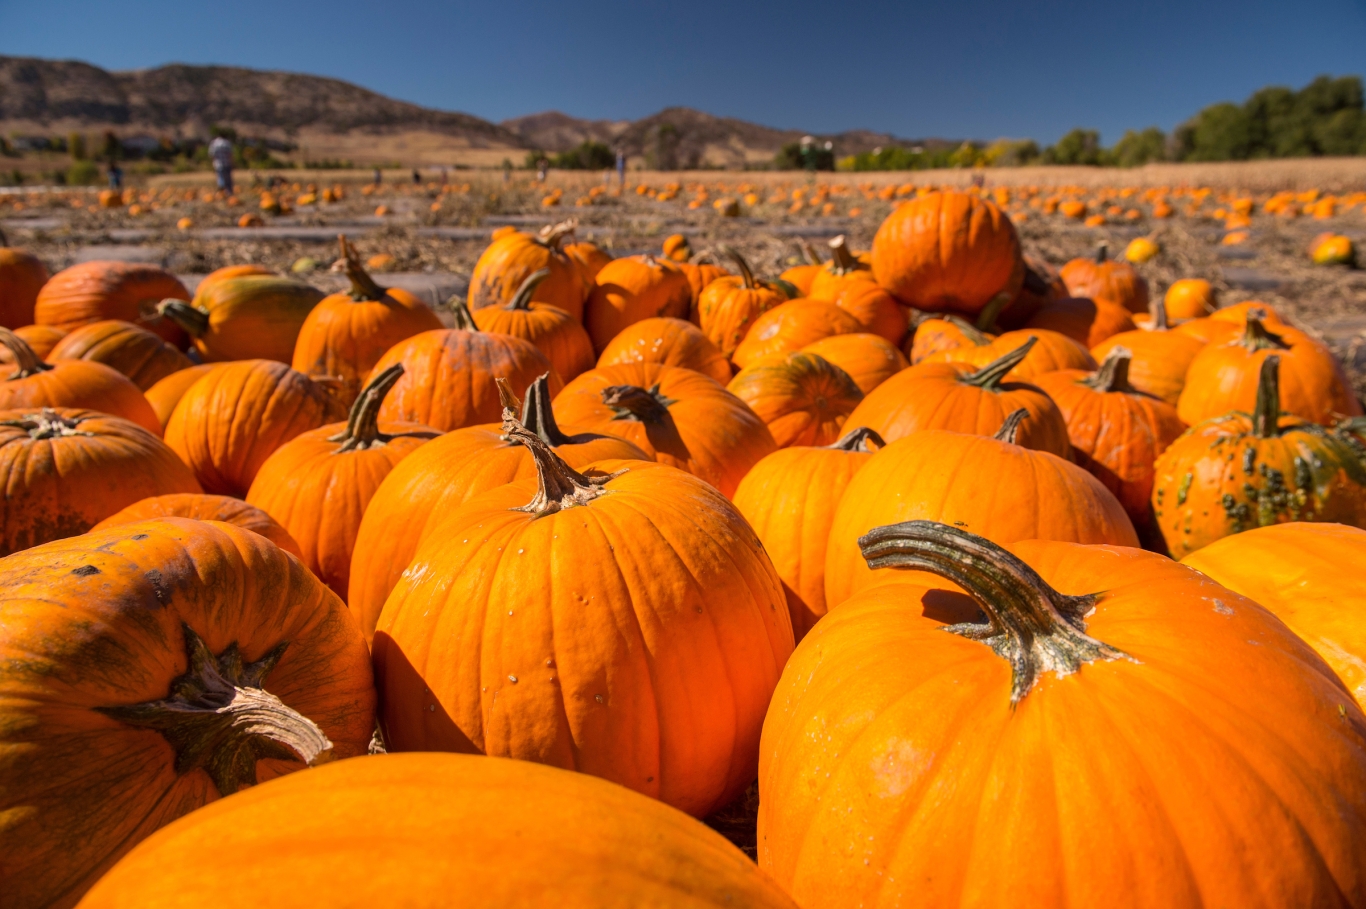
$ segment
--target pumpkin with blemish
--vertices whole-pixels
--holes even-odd
[[[542,269],[549,269],[551,274],[538,288],[532,300],[562,308],[577,320],[582,320],[586,298],[591,286],[579,264],[562,250],[563,241],[577,228],[577,222],[571,219],[553,227],[540,236],[514,231],[495,239],[480,256],[472,272],[468,295],[468,309],[474,311],[488,306],[507,305],[529,276]]]
[[[562,309],[548,304],[532,303],[532,297],[539,284],[550,276],[550,269],[543,269],[529,276],[510,303],[505,306],[485,307],[472,313],[475,325],[483,332],[508,335],[529,341],[543,353],[561,379],[571,379],[596,365],[592,340],[580,323]]]
[[[277,521],[264,511],[238,498],[228,496],[199,493],[170,493],[141,499],[96,524],[92,529],[96,531],[151,519],[170,517],[187,518],[203,521],[219,521],[247,529],[259,534],[292,555],[302,558],[302,553],[298,543]]]

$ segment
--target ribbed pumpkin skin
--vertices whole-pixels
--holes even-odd
[[[698,478],[661,464],[611,461],[596,463],[603,472],[627,471],[606,483],[606,493],[583,505],[539,517],[518,510],[537,494],[538,480],[522,480],[470,500],[433,531],[384,605],[373,646],[386,741],[391,749],[476,752],[536,761],[603,777],[701,817],[739,796],[754,776],[762,717],[793,639],[779,579],[752,530],[725,498]]]
[[[374,365],[372,377],[401,362],[406,371],[385,399],[379,415],[382,421],[419,423],[444,432],[498,420],[502,411],[495,379],[504,377],[514,389],[525,388],[541,375],[549,372],[552,398],[564,385],[546,357],[531,342],[510,336],[453,329],[420,333],[394,346]]]
[[[144,396],[154,411],[163,429],[169,421],[171,414],[183,396],[199,379],[222,364],[202,364],[191,366],[171,374],[156,383],[144,392]]]
[[[51,350],[46,358],[52,361],[67,359],[81,359],[101,363],[120,372],[144,392],[166,376],[194,365],[185,355],[156,335],[131,323],[118,320],[105,320],[80,327],[65,335]]]
[[[381,445],[342,451],[342,443],[332,438],[347,431],[347,422],[330,424],[304,433],[278,447],[260,467],[246,495],[246,501],[279,521],[300,544],[304,565],[343,599],[348,591],[352,554],[362,517],[377,488],[400,461],[438,434],[428,427],[410,423],[379,423],[379,432],[389,438]]]
[[[1366,901],[1361,854],[1366,818],[1366,719],[1312,651],[1259,606],[1162,557],[1137,550],[1030,541],[1009,547],[1057,590],[1068,595],[1102,594],[1085,620],[1086,633],[1134,658],[1089,662],[1072,675],[1042,674],[1030,694],[1011,706],[1011,666],[987,645],[943,630],[948,623],[979,621],[977,604],[961,593],[926,589],[910,579],[864,591],[832,611],[799,646],[786,667],[765,723],[760,765],[757,861],[806,909],[853,906],[983,907],[1070,906],[1199,908],[1211,906],[1357,906]]]
[[[532,304],[528,310],[511,310],[501,306],[485,307],[472,314],[479,331],[508,335],[529,341],[543,353],[557,374],[566,381],[594,367],[596,360],[591,339],[581,324],[562,309],[546,304]]]
[[[136,385],[114,369],[97,362],[84,360],[59,360],[48,369],[20,379],[7,378],[18,371],[8,366],[0,367],[0,410],[35,409],[44,407],[69,408],[98,411],[129,420],[157,436],[162,434],[161,424],[152,408]]]
[[[979,332],[981,339],[969,334],[962,325],[948,319],[928,318],[918,324],[910,344],[909,355],[911,364],[917,364],[934,355],[941,355],[938,360],[954,359],[953,353],[962,348],[971,348],[985,345],[978,342],[984,339],[988,343],[996,337],[992,334]]]
[[[473,312],[485,307],[506,305],[530,275],[543,268],[550,268],[551,274],[535,291],[532,300],[560,307],[578,320],[582,320],[585,302],[590,286],[578,264],[559,248],[558,242],[547,245],[532,235],[515,231],[495,240],[480,256],[472,273],[468,294],[468,307]]]
[[[1060,276],[1072,297],[1086,298],[1099,302],[1107,302],[1133,313],[1147,313],[1149,309],[1149,288],[1146,280],[1127,262],[1112,260],[1098,260],[1094,257],[1081,257],[1069,261],[1060,269]]]
[[[659,363],[664,365],[687,368],[702,373],[723,384],[729,383],[733,373],[728,360],[696,325],[679,318],[658,317],[640,321],[624,329],[608,343],[597,360],[596,366],[602,367],[631,363]]]
[[[166,426],[166,442],[191,468],[206,492],[244,497],[262,464],[281,445],[302,433],[334,421],[341,414],[335,401],[322,387],[282,363],[271,360],[250,360],[222,365],[203,376],[184,394]]]
[[[1032,337],[1038,339],[1023,361],[1006,374],[1008,380],[1027,382],[1038,375],[1063,369],[1094,370],[1098,363],[1085,347],[1073,339],[1054,331],[1045,329],[1023,329],[1004,333],[985,345],[967,344],[963,346],[928,354],[922,358],[921,363],[960,362],[979,367],[984,366],[1013,350]]]
[[[303,556],[297,541],[270,514],[235,497],[197,493],[174,493],[143,498],[99,522],[92,530],[96,531],[155,518],[175,517],[206,521],[220,521],[250,530],[264,537],[285,551],[299,558]]]
[[[1004,212],[991,202],[966,193],[933,192],[897,207],[879,227],[872,246],[872,270],[877,282],[903,303],[928,312],[956,312],[973,317],[1001,292],[1015,297],[1024,280],[1024,264],[1016,230]]]
[[[319,725],[340,758],[365,754],[373,727],[375,695],[365,643],[341,602],[297,562],[260,535],[226,524],[167,518],[119,526],[43,546],[0,562],[0,652],[13,655],[0,668],[0,849],[6,857],[6,903],[17,906],[70,906],[118,858],[159,827],[220,797],[212,777],[194,764],[177,774],[175,751],[160,731],[129,724],[95,710],[166,699],[173,680],[187,672],[186,625],[218,656],[235,643],[245,661],[256,661],[287,641],[282,657],[264,679],[264,689]],[[265,759],[255,764],[256,780],[263,782],[306,766],[298,760]]]
[[[1055,403],[1039,387],[1023,382],[1004,382],[992,391],[961,381],[977,370],[966,363],[925,363],[900,371],[873,391],[850,413],[845,423],[850,426],[868,426],[890,442],[921,431],[935,429],[986,436],[995,435],[1009,414],[1022,407],[1030,412],[1017,430],[1017,443],[1025,447],[1050,452],[1064,458],[1071,458],[1066,421]]]
[[[827,337],[802,348],[802,352],[822,357],[848,374],[865,395],[894,375],[910,365],[901,351],[881,336],[867,333],[855,333]]]
[[[873,528],[905,521],[926,520],[948,523],[1007,547],[1020,540],[1043,539],[1089,544],[1140,545],[1134,529],[1120,502],[1100,482],[1083,469],[1048,452],[1034,451],[988,437],[934,430],[914,434],[879,450],[849,484],[832,523],[826,561],[826,604],[832,611],[856,592],[898,576],[894,568],[869,569],[859,552],[857,539]]]
[[[40,357],[46,359],[54,347],[67,334],[65,330],[51,326],[27,325],[14,330],[16,335],[23,339]],[[8,349],[0,350],[0,361],[7,362],[14,362]]]
[[[523,762],[444,754],[388,754],[323,767],[258,787],[209,807],[149,838],[90,892],[87,908],[202,905],[223,901],[272,909],[314,904],[348,908],[400,903],[416,907],[446,906],[457,892],[461,907],[484,909],[555,904],[570,909],[641,907],[795,909],[795,905],[746,856],[709,828],[659,803],[593,777]],[[240,862],[194,869],[172,857],[229,849]],[[338,829],[366,831],[362,837],[338,838]]]
[[[1071,338],[1087,349],[1093,348],[1115,334],[1134,331],[1136,327],[1128,309],[1106,300],[1072,297],[1044,304],[1026,323],[1026,328],[1052,330]]]
[[[794,445],[829,445],[838,439],[848,414],[853,411],[863,396],[854,380],[841,369],[816,354],[796,352],[759,359],[736,375],[727,386],[728,390],[746,403],[767,426],[778,448]]]
[[[293,361],[296,340],[310,313],[325,296],[322,291],[305,282],[279,277],[252,274],[213,281],[198,288],[192,306],[208,313],[208,330],[191,340],[205,362],[221,362],[252,359],[269,359],[288,364]]]
[[[748,470],[777,447],[767,427],[749,406],[708,377],[690,370],[653,364],[630,364],[594,369],[573,380],[554,401],[554,414],[562,424],[593,432],[615,435],[634,443],[658,462],[677,467],[704,479],[729,497]],[[668,418],[661,422],[646,422],[622,416],[603,403],[602,391],[610,387],[626,385],[648,390],[657,384],[661,396],[674,402],[667,407]]]
[[[909,327],[908,312],[884,289],[869,277],[855,279],[847,279],[838,286],[830,299],[835,305],[855,318],[859,323],[863,331],[880,335],[894,345],[900,345],[906,337]]]
[[[72,266],[54,275],[39,292],[34,308],[34,321],[38,324],[55,326],[69,331],[86,324],[111,319],[127,321],[148,329],[177,347],[184,347],[188,338],[181,328],[155,312],[160,300],[171,298],[189,301],[191,296],[182,283],[171,274],[155,266],[133,263],[94,261]]]
[[[695,324],[698,320],[697,309],[696,305],[702,291],[713,281],[731,274],[727,269],[719,265],[708,263],[684,263],[675,263],[679,270],[683,272],[688,281],[691,305],[689,316]]]
[[[1354,695],[1358,704],[1366,706],[1366,578],[1356,567],[1366,563],[1366,530],[1335,523],[1294,522],[1257,528],[1218,540],[1183,558],[1181,562],[1271,611],[1322,657]]]
[[[835,448],[795,446],[777,451],[761,460],[740,483],[733,502],[757,534],[781,578],[796,641],[800,640],[828,610],[825,594],[825,569],[826,553],[835,512],[851,479],[874,454],[870,451],[848,451]]]
[[[0,247],[0,325],[13,329],[32,324],[36,299],[40,290],[49,278],[49,273],[40,259],[24,250],[16,248]]]
[[[535,465],[525,447],[503,437],[498,423],[458,429],[432,440],[394,467],[375,491],[358,527],[352,559],[347,601],[368,639],[372,636],[385,601],[431,529],[464,502],[477,495],[520,479],[536,476]],[[554,447],[557,454],[573,468],[580,469],[592,462],[608,459],[650,459],[650,455],[632,443],[610,435],[574,435],[568,430],[575,441]]]
[[[758,317],[788,300],[787,295],[777,287],[758,282],[752,287],[747,287],[744,278],[737,276],[725,276],[712,281],[698,296],[695,308],[698,324],[709,340],[728,358],[732,355]]]
[[[562,244],[563,251],[578,267],[585,283],[585,288],[589,288],[595,280],[597,273],[607,264],[613,260],[612,256],[590,240],[571,243]]]
[[[635,256],[613,260],[600,271],[585,306],[584,323],[596,351],[602,352],[616,335],[629,326],[644,319],[658,317],[687,318],[691,308],[691,288],[684,273],[673,263],[648,256]]]
[[[1091,354],[1098,360],[1102,360],[1116,347],[1123,347],[1131,351],[1132,357],[1129,369],[1129,380],[1134,387],[1176,406],[1185,383],[1185,378],[1190,364],[1204,347],[1204,342],[1190,335],[1171,330],[1155,330],[1129,331],[1114,335],[1094,347]]]
[[[763,357],[795,351],[830,336],[863,332],[863,328],[853,316],[828,301],[799,298],[782,304],[766,312],[757,318],[744,339],[735,350],[732,359],[738,367],[743,368]]]
[[[395,345],[422,332],[443,329],[440,319],[416,296],[399,288],[386,288],[382,299],[355,301],[348,291],[325,296],[307,315],[300,328],[289,359],[294,369],[313,378],[328,377],[341,382],[340,397],[349,405],[359,393],[362,385],[380,358]]]
[[[38,408],[0,411],[0,487],[5,491],[0,503],[0,555],[6,555],[57,539],[84,533],[107,517],[147,496],[200,491],[192,473],[160,439],[130,421],[89,410],[58,408],[49,412],[64,422],[50,433],[28,428],[43,415]]]

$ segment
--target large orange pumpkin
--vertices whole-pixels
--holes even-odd
[[[292,555],[303,558],[298,542],[275,519],[260,509],[234,497],[197,493],[170,493],[141,499],[99,522],[91,529],[96,531],[151,519],[169,517],[189,518],[202,521],[219,521],[247,529],[259,534]]]
[[[591,286],[577,262],[563,251],[562,244],[578,225],[573,219],[555,225],[538,236],[515,231],[496,239],[479,257],[472,272],[468,295],[468,308],[473,311],[489,306],[506,305],[531,274],[542,269],[549,269],[552,275],[537,288],[533,301],[560,307],[577,319],[582,319],[586,299]]]
[[[735,277],[720,277],[708,284],[698,296],[695,309],[698,325],[724,356],[730,357],[760,315],[788,301],[788,295],[779,285],[756,280],[750,266],[738,252],[723,246],[723,252],[729,256],[739,269],[740,275]]]
[[[1008,301],[1016,296],[1023,283],[1025,268],[1017,233],[1008,216],[992,202],[966,192],[932,192],[901,205],[887,217],[877,231],[872,245],[872,270],[877,282],[903,303],[924,311],[954,312],[973,318],[1000,294]]]
[[[864,396],[854,381],[845,371],[816,354],[795,352],[759,359],[738,373],[727,386],[728,390],[749,405],[769,429],[779,449],[792,445],[817,446],[831,444],[839,438],[844,421]]]
[[[862,332],[863,328],[856,318],[828,301],[800,298],[779,305],[761,315],[754,321],[745,337],[733,352],[732,360],[738,367],[743,368],[764,357],[796,351],[824,338],[836,335]]]
[[[266,784],[199,811],[146,840],[97,884],[85,901],[86,909],[231,903],[273,909],[320,903],[333,907],[450,905],[454,893],[463,909],[497,909],[551,905],[572,909],[617,905],[709,909],[795,909],[795,905],[753,862],[716,832],[655,800],[589,776],[524,762],[447,754],[391,754],[340,763]],[[215,853],[237,856],[231,863],[182,861],[182,857]],[[365,832],[340,838],[338,830]]]
[[[374,728],[375,691],[364,639],[342,603],[298,562],[260,535],[229,524],[166,518],[113,527],[38,547],[0,561],[0,750],[0,852],[4,856],[6,905],[70,907],[119,858],[152,831],[222,796],[320,762],[365,754]]]
[[[700,817],[727,804],[747,788],[756,771],[759,728],[775,682],[792,647],[792,631],[779,579],[749,525],[726,499],[703,481],[676,468],[637,461],[599,462],[605,470],[580,475],[508,412],[503,431],[525,444],[536,461],[538,479],[515,482],[469,501],[449,516],[425,541],[386,602],[373,643],[385,741],[392,750],[479,752],[546,763],[601,776]]]
[[[585,282],[585,286],[591,288],[599,271],[607,264],[613,260],[613,256],[591,241],[577,241],[572,243],[564,243],[561,247],[565,254],[577,265]]]
[[[163,430],[167,424],[173,411],[186,391],[205,375],[222,364],[198,364],[179,370],[163,378],[144,392],[144,396],[154,411]]]
[[[22,249],[9,247],[4,234],[0,231],[0,326],[14,329],[33,323],[34,309],[38,293],[50,277],[44,263],[34,255]]]
[[[189,300],[191,296],[182,283],[168,272],[156,266],[123,262],[93,261],[72,266],[54,275],[41,289],[35,303],[34,320],[37,324],[50,325],[69,331],[86,324],[111,319],[132,322],[148,329],[178,347],[183,347],[187,340],[184,330],[157,312],[158,303],[167,298]]]
[[[672,263],[646,255],[615,259],[600,271],[585,306],[584,322],[596,351],[601,352],[616,335],[635,322],[654,317],[687,318],[691,307],[691,289],[683,272]]]
[[[181,327],[189,335],[203,362],[217,362],[251,359],[270,359],[289,364],[294,356],[295,343],[308,316],[324,297],[323,292],[305,282],[287,278],[254,274],[221,279],[199,287],[191,304],[171,298],[159,304],[158,312]]]
[[[681,468],[709,482],[729,498],[748,469],[778,447],[764,422],[749,406],[718,383],[691,370],[641,362],[591,370],[572,381],[554,401],[555,415],[562,422],[585,430],[613,434],[634,443],[659,462]]]
[[[851,479],[885,443],[872,429],[855,428],[831,446],[821,447],[794,446],[774,452],[760,461],[742,480],[734,496],[734,505],[753,527],[780,576],[797,642],[828,610],[825,594],[825,565],[827,548],[833,516]]]
[[[1060,275],[1071,296],[1113,304],[1132,313],[1147,313],[1149,309],[1149,294],[1148,283],[1128,262],[1109,259],[1107,245],[1101,243],[1094,258],[1077,258],[1069,261],[1061,268]]]
[[[867,333],[854,333],[830,336],[812,343],[800,350],[804,353],[820,356],[847,372],[865,395],[910,364],[898,348],[879,335]]]
[[[843,235],[838,235],[827,242],[833,256],[819,267],[814,274],[805,295],[815,299],[834,301],[840,292],[851,282],[874,282],[869,255],[856,255],[848,246],[847,238]]]
[[[700,372],[724,384],[729,382],[733,374],[729,361],[696,325],[686,320],[667,317],[658,317],[640,321],[622,330],[603,350],[595,365],[601,367],[630,363],[656,363],[687,368]]]
[[[1093,348],[1092,355],[1103,360],[1116,346],[1130,350],[1131,358],[1128,374],[1129,380],[1136,389],[1155,396],[1174,406],[1179,400],[1190,364],[1206,344],[1199,338],[1169,329],[1164,301],[1160,299],[1154,302],[1154,319],[1150,328],[1119,333],[1108,338]]]
[[[1311,649],[1258,605],[1159,555],[1131,549],[1028,540],[1005,549],[960,528],[913,520],[871,531],[861,543],[871,564],[922,576],[867,590],[836,608],[807,637],[788,662],[765,723],[761,750],[758,861],[806,909],[863,905],[941,907],[1095,906],[1200,909],[1210,906],[1356,906],[1366,901],[1361,855],[1366,836],[1366,717]]]
[[[529,276],[510,303],[505,306],[490,306],[473,312],[473,319],[480,331],[508,335],[529,341],[544,354],[557,374],[566,380],[594,367],[595,359],[592,341],[583,326],[565,311],[549,304],[533,304],[531,299],[537,286],[550,276],[550,269],[542,269]]]
[[[155,334],[131,323],[119,320],[105,320],[84,325],[63,336],[45,358],[51,361],[78,359],[101,363],[114,369],[128,378],[141,390],[145,392],[166,376],[195,365],[192,361],[177,349]]]

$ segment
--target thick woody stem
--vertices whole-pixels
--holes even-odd
[[[668,418],[668,406],[676,402],[663,396],[657,383],[649,389],[628,385],[613,386],[603,389],[601,393],[604,404],[615,412],[614,420],[632,420],[649,423],[662,423]]]
[[[1018,430],[1021,424],[1029,415],[1028,409],[1020,408],[1007,415],[999,430],[993,435],[994,439],[1011,444],[1018,444],[1017,440]]]
[[[983,332],[994,331],[997,319],[1004,308],[1011,302],[1012,298],[1010,294],[1003,292],[992,298],[978,315],[974,326]]]
[[[1123,346],[1117,346],[1111,349],[1095,373],[1084,379],[1080,380],[1082,384],[1101,392],[1127,392],[1131,393],[1135,391],[1128,381],[1128,373],[1132,358],[1132,352]]]
[[[349,243],[343,234],[338,237],[341,255],[332,268],[345,274],[351,284],[349,294],[355,302],[381,300],[385,296],[386,290],[376,283],[360,263],[359,255]]]
[[[1169,329],[1168,315],[1163,297],[1155,297],[1153,302],[1152,313],[1153,318],[1152,321],[1151,330],[1160,331],[1164,331]]]
[[[508,310],[529,310],[533,295],[538,286],[550,276],[551,272],[550,268],[543,268],[532,273],[523,281],[513,298],[504,308]]]
[[[870,453],[877,449],[885,447],[886,443],[876,431],[867,427],[859,427],[847,433],[836,442],[826,447],[831,449],[852,452]]]
[[[973,373],[961,377],[959,381],[986,389],[996,389],[1008,373],[1023,361],[1038,340],[1036,336],[1031,336],[1021,346],[990,363]]]
[[[406,371],[402,363],[395,363],[373,378],[352,405],[346,429],[342,433],[329,437],[328,441],[342,442],[335,453],[379,447],[387,443],[391,437],[381,433],[378,424],[378,416],[384,398]]]
[[[452,296],[447,303],[452,314],[455,328],[472,332],[480,331],[465,301],[458,296]]]
[[[538,239],[540,243],[556,251],[560,249],[564,238],[574,233],[579,223],[576,218],[570,218],[558,223],[541,228]]]
[[[1108,244],[1103,242],[1098,245],[1098,246],[1095,258],[1096,264],[1102,264],[1106,262],[1108,258]]]
[[[192,305],[188,302],[177,299],[166,299],[157,304],[156,310],[159,315],[168,319],[180,327],[193,337],[197,338],[203,336],[208,330],[210,326],[210,318],[207,312]]]
[[[956,314],[945,314],[938,317],[948,322],[958,329],[975,346],[986,346],[993,339],[975,326]]]
[[[1253,433],[1256,437],[1267,439],[1280,436],[1279,373],[1280,356],[1270,355],[1265,358],[1260,367],[1259,380],[1253,415]]]
[[[23,339],[8,328],[0,328],[0,344],[9,350],[17,369],[8,377],[9,381],[19,380],[55,368],[50,364],[45,363]]]
[[[554,452],[552,448],[518,421],[512,410],[504,408],[502,430],[505,437],[527,447],[535,463],[538,476],[538,490],[530,503],[512,510],[527,512],[538,518],[550,515],[566,509],[583,505],[608,492],[604,487],[611,480],[621,475],[625,470],[606,476],[588,477],[574,470]]]
[[[1282,336],[1268,330],[1264,324],[1264,311],[1253,309],[1248,312],[1245,331],[1241,340],[1242,345],[1249,351],[1268,349],[1287,350],[1290,346],[1285,343]]]
[[[849,249],[845,235],[840,235],[827,242],[832,251],[831,273],[841,275],[856,270],[860,267],[858,262]]]
[[[734,262],[742,277],[744,287],[751,290],[756,289],[757,284],[750,266],[737,250],[725,245],[718,245],[717,250]]]

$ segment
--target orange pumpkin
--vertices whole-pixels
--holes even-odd
[[[591,288],[599,271],[614,258],[610,254],[591,241],[580,241],[562,244],[562,249],[578,267],[584,280],[586,286]]]
[[[96,531],[151,519],[171,517],[186,518],[203,521],[220,521],[250,530],[266,538],[285,551],[301,559],[302,553],[298,543],[277,521],[264,511],[237,498],[227,496],[198,493],[172,493],[153,496],[139,500],[99,522],[91,530]]]
[[[189,300],[191,295],[177,278],[157,266],[134,263],[94,261],[72,266],[56,274],[41,288],[35,303],[34,320],[37,324],[54,326],[69,331],[86,324],[111,319],[133,322],[151,331],[177,347],[183,347],[187,340],[184,330],[157,313],[157,305],[166,298]]]
[[[702,292],[710,283],[723,277],[729,276],[730,272],[723,267],[712,262],[697,261],[691,262],[676,263],[679,270],[683,273],[689,284],[690,308],[689,317],[695,324],[697,321],[696,306]]]
[[[925,318],[917,324],[908,352],[910,364],[917,364],[937,354],[943,354],[939,361],[956,359],[955,353],[963,348],[984,347],[990,344],[996,336],[982,331],[962,318],[953,314],[945,314],[940,317]]]
[[[696,325],[682,319],[665,317],[658,317],[640,321],[624,329],[608,343],[597,360],[597,366],[602,367],[631,363],[657,363],[691,369],[704,374],[723,384],[729,382],[733,374],[729,361]]]
[[[1119,333],[1108,338],[1091,350],[1094,356],[1103,359],[1119,346],[1129,350],[1131,355],[1128,377],[1133,387],[1175,406],[1179,400],[1190,364],[1205,345],[1203,341],[1191,335],[1169,330],[1164,302],[1160,299],[1154,302],[1154,318],[1151,328]]]
[[[28,325],[14,329],[14,333],[28,344],[40,358],[46,359],[52,350],[68,332],[62,329],[51,326]],[[7,348],[0,347],[0,362],[14,362]]]
[[[849,248],[845,236],[839,235],[829,241],[828,245],[832,252],[832,258],[821,266],[812,278],[807,295],[814,299],[821,299],[833,302],[852,283],[868,282],[876,284],[868,261],[859,259]]]
[[[310,313],[324,297],[323,292],[302,281],[274,276],[245,275],[221,279],[199,287],[192,303],[170,298],[157,305],[159,313],[182,328],[190,337],[202,360],[206,362],[221,362],[250,359],[270,359],[285,363],[291,362],[299,333]]]
[[[799,245],[807,260],[807,264],[793,266],[783,271],[780,275],[780,279],[795,286],[800,297],[809,297],[811,288],[817,275],[823,270],[823,263],[819,256],[809,242],[804,241]]]
[[[19,656],[0,663],[0,751],[10,758],[0,763],[0,848],[5,856],[5,902],[17,906],[70,906],[125,853],[160,827],[224,795],[318,763],[365,754],[374,728],[375,695],[366,644],[342,603],[299,563],[262,536],[229,524],[165,518],[118,526],[47,544],[0,561],[0,652]]]
[[[878,283],[904,304],[930,312],[955,312],[974,318],[999,294],[1011,301],[1021,289],[1025,271],[1018,236],[1008,216],[992,202],[964,192],[931,192],[899,206],[879,227],[872,246],[872,271]]]
[[[691,258],[693,253],[688,240],[684,235],[675,233],[666,237],[662,243],[661,248],[664,257],[676,262],[686,262]]]
[[[1109,303],[1133,313],[1147,313],[1149,309],[1149,291],[1147,281],[1128,263],[1121,260],[1111,260],[1108,255],[1108,245],[1101,243],[1094,258],[1077,258],[1069,261],[1062,267],[1060,275],[1072,297],[1089,299],[1101,303]]]
[[[106,320],[82,326],[63,336],[46,357],[50,361],[77,359],[100,363],[114,369],[129,379],[143,392],[167,376],[194,365],[188,357],[156,335],[131,323],[118,320]]]
[[[278,276],[276,272],[262,266],[251,264],[239,264],[219,268],[204,276],[196,286],[196,293],[205,290],[217,282],[233,278],[249,276]]]
[[[1103,299],[1090,299],[1073,297],[1046,303],[1027,321],[1026,328],[1052,330],[1075,340],[1087,349],[1093,348],[1115,334],[1132,331],[1137,329],[1129,310]]]
[[[863,328],[853,316],[828,301],[799,298],[782,304],[762,314],[754,321],[745,337],[733,352],[732,361],[742,369],[761,358],[795,351],[824,338],[840,334],[860,333]]]
[[[1016,381],[1029,381],[1036,376],[1061,369],[1095,369],[1098,365],[1088,350],[1077,341],[1055,331],[1044,329],[1023,329],[1006,332],[981,344],[968,335],[971,342],[960,347],[928,354],[922,359],[921,363],[958,362],[981,367],[993,362],[1032,338],[1035,342],[1026,357],[1009,372],[1006,378]]]
[[[910,311],[896,302],[894,298],[878,284],[870,279],[845,280],[834,291],[831,300],[838,307],[853,316],[865,331],[880,335],[895,345],[900,345],[907,335],[910,323]]]
[[[25,250],[9,247],[4,234],[0,231],[0,326],[13,329],[32,324],[34,320],[34,309],[38,293],[49,278],[49,273],[40,259]]]
[[[720,277],[708,284],[698,297],[695,309],[698,324],[709,340],[729,359],[758,317],[789,300],[786,292],[776,284],[757,281],[748,264],[737,251],[723,246],[722,251],[734,261],[740,273],[739,277]]]
[[[600,271],[586,304],[584,322],[596,350],[600,353],[619,332],[638,321],[654,317],[687,318],[691,304],[691,291],[686,276],[673,263],[646,255],[615,259]]]
[[[538,477],[493,490],[459,507],[423,544],[385,604],[373,644],[386,744],[396,750],[477,752],[545,763],[603,777],[701,817],[735,799],[754,777],[762,716],[793,639],[779,579],[751,528],[727,500],[703,481],[678,469],[646,462],[601,462],[606,471],[576,472],[507,412],[502,431],[522,442],[536,460]]]
[[[550,276],[550,269],[543,269],[529,276],[511,302],[505,306],[486,307],[473,313],[474,322],[480,331],[513,336],[529,341],[545,355],[557,374],[567,380],[595,366],[595,358],[592,341],[583,326],[562,309],[545,304],[532,304],[531,299],[536,287]]]
[[[144,396],[153,409],[163,430],[183,395],[203,376],[222,364],[201,364],[191,366],[166,376],[144,392]]]
[[[1047,906],[1167,907],[1352,905],[1366,900],[1360,857],[1366,830],[1366,718],[1313,652],[1258,605],[1154,553],[1032,540],[1005,549],[969,531],[925,520],[872,531],[862,544],[870,562],[906,577],[859,594],[832,611],[797,649],[786,667],[765,723],[760,762],[759,863],[806,909],[862,905],[1014,907]],[[1081,842],[1100,845],[1083,861],[1070,860]]]
[[[878,335],[866,333],[854,333],[831,336],[812,343],[801,349],[803,353],[820,356],[849,374],[862,393],[866,395],[885,381],[908,366],[908,362],[897,347]]]
[[[552,273],[537,289],[533,301],[560,307],[577,320],[582,319],[586,299],[591,286],[580,267],[562,248],[563,241],[577,228],[577,221],[571,219],[550,228],[539,236],[514,231],[496,239],[479,257],[472,273],[468,294],[468,308],[473,311],[490,306],[507,305],[530,274],[548,268]]]
[[[842,425],[864,395],[845,371],[816,354],[793,352],[760,359],[739,372],[726,388],[750,406],[768,428],[778,448],[794,445],[815,446],[832,444],[840,437]]]
[[[854,429],[832,445],[824,447],[795,446],[778,450],[762,459],[742,480],[734,496],[734,504],[754,529],[781,578],[796,641],[800,641],[828,610],[825,594],[825,565],[827,546],[835,511],[851,479],[885,443],[874,431],[862,427]]]
[[[112,368],[91,360],[66,359],[51,363],[44,363],[22,339],[8,329],[0,328],[0,344],[7,348],[15,367],[0,384],[0,410],[31,409],[50,407],[94,410],[128,419],[157,436],[161,436],[161,425],[150,405],[133,382]]]
[[[1164,303],[1168,318],[1179,320],[1199,318],[1208,316],[1218,309],[1218,293],[1208,280],[1200,279],[1182,279],[1174,282],[1165,292]]]

